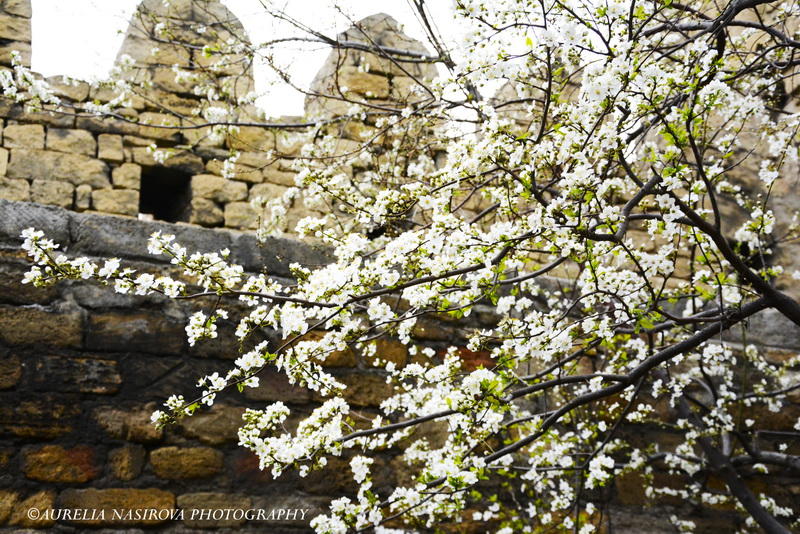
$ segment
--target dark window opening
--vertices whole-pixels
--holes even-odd
[[[172,169],[161,167],[142,168],[139,212],[153,215],[154,219],[170,222],[187,221],[190,213],[191,191],[190,187],[191,175]]]

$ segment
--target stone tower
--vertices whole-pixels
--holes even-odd
[[[29,67],[31,62],[31,22],[32,10],[30,0],[1,0],[0,5],[0,65],[11,66],[11,52],[15,50],[19,52],[21,56],[22,64]]]
[[[323,66],[312,82],[310,89],[311,94],[306,98],[305,113],[312,117],[329,117],[347,114],[354,101],[385,103],[389,101],[395,106],[412,102],[416,99],[415,89],[422,82],[428,82],[437,76],[436,67],[431,63],[418,62],[419,58],[412,58],[392,52],[400,50],[418,53],[429,57],[429,52],[422,43],[405,35],[397,21],[387,14],[379,13],[362,19],[336,37],[338,42],[384,48],[384,52],[380,54],[360,50],[356,48],[342,48],[332,50]]]
[[[161,0],[145,0],[139,6],[132,19],[117,58],[118,63],[127,56],[134,61],[133,73],[127,73],[140,82],[151,81],[155,88],[165,91],[197,96],[192,88],[202,82],[213,85],[220,94],[242,97],[253,89],[251,65],[242,51],[250,45],[243,27],[237,18],[217,0],[179,0],[170,2],[167,7]],[[176,71],[183,74],[176,77]]]

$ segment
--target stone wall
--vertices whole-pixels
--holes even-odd
[[[171,394],[197,395],[193,385],[199,376],[229,369],[235,356],[234,322],[220,324],[220,338],[188,348],[184,332],[187,316],[204,304],[189,300],[182,305],[164,298],[125,296],[92,284],[72,282],[41,290],[20,283],[29,263],[19,253],[19,232],[34,225],[62,244],[66,253],[93,257],[116,256],[143,272],[168,272],[169,262],[146,254],[146,238],[156,230],[174,233],[184,245],[204,251],[230,248],[233,259],[250,272],[265,270],[278,280],[289,276],[288,264],[325,262],[325,251],[275,238],[259,247],[250,233],[172,225],[97,214],[79,214],[61,208],[0,200],[0,527],[69,531],[69,527],[101,526],[113,529],[151,525],[144,521],[47,521],[32,521],[24,515],[29,508],[159,508],[185,510],[185,521],[159,521],[151,524],[169,532],[188,532],[194,528],[237,527],[246,532],[306,532],[309,518],[331,499],[351,492],[347,459],[333,459],[334,467],[302,479],[289,472],[276,480],[259,469],[255,456],[237,446],[236,433],[244,407],[262,407],[266,401],[280,400],[301,413],[315,406],[315,396],[306,389],[290,386],[283,376],[268,370],[260,374],[261,387],[219,397],[214,407],[162,432],[149,423],[150,414]],[[346,396],[360,414],[372,416],[388,389],[383,376],[354,351],[343,351],[324,364],[348,386]],[[309,510],[306,521],[234,522],[192,522],[189,510],[201,508],[274,509],[301,508]],[[458,338],[443,325],[422,322],[414,336],[438,348]],[[409,357],[403,344],[387,339],[379,346],[383,357],[404,365]],[[397,480],[389,455],[379,469],[376,487],[386,489]],[[265,339],[280,341],[280,333],[266,330]]]
[[[137,82],[144,89],[123,97],[113,82],[94,87],[84,82],[55,77],[47,79],[61,100],[63,113],[34,112],[0,98],[0,198],[53,205],[80,212],[95,212],[194,224],[206,227],[256,229],[261,213],[251,205],[254,199],[279,197],[295,184],[292,161],[303,145],[297,138],[308,128],[277,129],[246,125],[225,133],[208,126],[208,108],[225,105],[195,94],[194,88],[201,84],[212,87],[221,100],[236,102],[253,91],[252,67],[240,54],[215,52],[218,42],[248,44],[241,23],[216,0],[173,0],[168,8],[159,0],[149,0],[141,3],[131,22],[118,55],[118,65],[133,63],[116,74],[117,79]],[[306,107],[308,118],[329,118],[346,113],[354,101],[376,104],[402,105],[414,96],[415,79],[430,79],[436,74],[433,65],[392,63],[371,54],[333,52],[314,82]],[[24,62],[30,63],[30,3],[23,0],[3,2],[0,14],[0,44],[22,50]],[[339,36],[340,40],[363,41],[366,34],[384,46],[406,47],[424,53],[423,45],[404,36],[395,21],[386,15],[373,15]],[[343,154],[358,150],[367,125],[342,121],[330,127],[340,138],[336,150]],[[299,117],[266,118],[253,105],[241,105],[226,118],[255,124],[273,122],[298,123]],[[100,118],[86,111],[87,107],[117,100],[121,101],[114,118]],[[298,200],[290,209],[283,231],[310,213]],[[153,19],[170,21],[171,26],[166,38]],[[0,66],[9,64],[0,47]]]
[[[234,528],[242,532],[308,532],[308,521],[192,520],[193,509],[306,509],[308,518],[323,511],[331,499],[354,493],[347,458],[331,458],[329,467],[302,479],[290,472],[276,479],[258,469],[256,457],[237,445],[236,433],[243,409],[281,400],[300,414],[309,412],[319,401],[311,391],[289,385],[284,376],[268,369],[260,374],[260,388],[220,395],[215,406],[162,431],[149,423],[150,414],[171,394],[197,395],[193,385],[199,376],[228,370],[235,356],[234,317],[219,323],[220,338],[188,347],[184,331],[188,315],[204,306],[204,302],[118,295],[112,289],[75,281],[40,290],[20,283],[29,264],[19,251],[21,229],[32,226],[44,230],[69,254],[101,258],[115,255],[141,272],[177,275],[164,259],[146,254],[146,240],[153,231],[173,232],[180,243],[203,252],[230,248],[233,260],[250,272],[264,272],[286,282],[290,263],[316,264],[327,261],[325,250],[273,237],[260,247],[251,233],[145,221],[117,216],[83,213],[33,203],[0,201],[0,531],[28,528],[70,532],[92,526],[115,532],[132,526],[171,532]],[[616,533],[673,532],[668,519],[671,514],[697,522],[699,532],[712,533],[741,527],[741,518],[726,508],[691,509],[675,499],[659,498],[657,507],[642,493],[640,478],[625,475],[607,488]],[[329,356],[324,365],[348,387],[344,395],[360,416],[372,417],[389,391],[382,372],[356,351],[348,350]],[[754,318],[747,340],[766,348],[768,362],[780,363],[800,351],[800,330],[775,312]],[[113,509],[152,508],[183,512],[183,520],[113,519],[110,510],[104,519],[30,520],[27,509],[74,508]],[[447,322],[419,321],[412,337],[442,353],[449,344],[462,345],[466,342]],[[375,463],[375,489],[383,494],[407,477],[393,448]],[[769,487],[757,478],[748,482],[785,504],[800,498],[800,482],[794,477],[771,478]],[[773,414],[756,406],[769,429],[788,430],[800,416],[800,395],[793,396],[794,403]],[[674,440],[670,430],[654,427],[625,429],[631,437],[669,446]],[[400,342],[382,339],[378,353],[400,366],[414,361]],[[467,369],[492,363],[487,353],[460,349]],[[484,532],[488,525],[476,521],[442,527],[450,533]],[[489,308],[478,307],[473,315],[476,328],[490,327],[496,319]],[[656,472],[659,482],[679,484],[679,476]],[[280,332],[266,330],[263,339],[281,342]],[[432,439],[441,439],[440,428],[421,429]]]
[[[0,100],[0,120],[2,124],[2,148],[0,152],[0,198],[54,205],[73,210],[116,214],[137,217],[140,213],[171,222],[181,221],[210,227],[255,228],[258,216],[247,201],[258,195],[272,196],[293,184],[293,174],[286,172],[287,162],[264,154],[269,149],[284,149],[288,135],[249,131],[214,138],[208,128],[199,128],[207,102],[191,92],[195,77],[180,81],[170,64],[200,72],[233,98],[253,88],[251,69],[235,65],[229,56],[202,55],[147,38],[154,31],[148,17],[162,2],[143,2],[133,19],[119,53],[135,60],[134,65],[118,77],[148,84],[147,91],[126,99],[116,118],[101,119],[83,110],[90,104],[103,104],[121,96],[112,83],[94,87],[82,81],[69,81],[59,77],[48,79],[63,104],[64,113],[31,112],[6,100]],[[205,40],[222,38],[227,29],[243,34],[240,23],[219,3],[205,0],[198,2],[176,2],[163,14],[180,23],[212,26]],[[0,16],[0,38],[13,39],[5,45],[12,48],[27,40],[27,63],[30,55],[30,4],[21,0],[3,3],[6,14]],[[238,160],[223,179],[223,162],[239,151]],[[184,27],[186,46],[202,43],[201,36],[193,35]],[[166,209],[152,206],[151,199],[161,197],[171,205]],[[297,147],[290,146],[283,153],[292,154]],[[211,19],[224,21],[215,29]]]
[[[258,225],[258,214],[249,202],[257,196],[278,196],[295,183],[291,160],[301,149],[293,131],[245,127],[221,137],[201,124],[203,101],[165,65],[173,63],[213,79],[220,89],[238,95],[253,88],[250,69],[235,69],[237,57],[188,54],[153,40],[146,10],[160,10],[161,1],[147,0],[134,18],[119,55],[133,56],[137,67],[124,76],[152,83],[148,93],[134,96],[115,119],[102,119],[83,113],[50,114],[26,110],[8,101],[0,101],[0,200],[0,228],[0,528],[76,531],[90,524],[113,531],[134,526],[182,533],[199,528],[232,528],[256,532],[307,531],[307,522],[192,521],[188,511],[197,508],[277,509],[304,508],[313,517],[331,498],[352,492],[345,460],[303,480],[289,473],[276,480],[258,470],[254,457],[237,446],[235,432],[243,410],[277,399],[303,411],[316,405],[311,392],[290,386],[275,373],[262,374],[259,389],[222,397],[214,408],[162,432],[149,425],[149,413],[171,393],[191,394],[197,376],[227,369],[235,356],[229,350],[233,324],[220,324],[221,339],[189,348],[185,341],[185,320],[201,303],[180,304],[153,297],[124,297],[93,285],[74,282],[41,291],[19,283],[29,265],[19,253],[19,231],[31,225],[43,230],[72,254],[121,257],[143,271],[162,272],[170,266],[145,252],[147,236],[156,229],[175,234],[185,246],[205,251],[229,248],[246,270],[288,278],[288,264],[325,262],[324,251],[276,238],[260,248],[248,230]],[[333,52],[313,84],[305,109],[310,118],[334,119],[348,113],[351,99],[369,105],[401,105],[425,97],[416,91],[417,81],[436,74],[431,65],[397,62],[352,50]],[[641,511],[647,504],[638,479],[623,478],[610,487],[617,532],[672,532],[667,519],[672,513],[697,521],[703,533],[738,528],[738,519],[726,510],[685,510],[679,502],[662,501],[660,510]],[[34,521],[25,516],[27,508],[70,507],[148,507],[187,511],[183,521]],[[346,393],[352,405],[370,416],[388,390],[383,378],[359,354],[344,350],[326,361],[349,387]],[[218,2],[173,0],[168,17],[186,26],[183,38],[198,44],[205,37],[192,30],[192,24],[211,26],[216,35],[236,34],[244,40],[239,23]],[[770,360],[779,363],[800,351],[800,331],[776,314],[763,314],[752,321],[748,339],[767,348]],[[22,0],[0,2],[0,65],[10,65],[9,49],[20,49],[24,65],[30,61],[30,3]],[[422,45],[404,37],[391,17],[376,14],[337,37],[343,41],[425,51]],[[97,88],[57,78],[50,80],[65,103],[74,106],[111,101],[119,94],[110,86]],[[369,122],[336,120],[326,130],[338,134],[341,153],[355,150],[375,133]],[[436,349],[465,342],[443,323],[420,321],[413,336]],[[376,469],[376,489],[382,492],[404,476],[389,453]],[[767,489],[782,502],[800,497],[797,479],[787,478]],[[789,428],[800,415],[800,396],[771,421],[775,429]],[[379,350],[401,366],[410,359],[403,345],[387,339]],[[670,444],[670,433],[652,428],[635,430],[645,439]],[[489,363],[488,354],[461,350],[467,368]],[[455,527],[453,532],[483,532],[487,526],[477,523]],[[473,315],[486,326],[494,319],[487,309]],[[289,225],[307,212],[297,204],[289,219]],[[257,117],[258,111],[244,107],[241,118]],[[239,156],[225,173],[222,168],[234,152]],[[280,332],[265,332],[265,338],[280,342]]]
[[[30,0],[1,0],[0,5],[0,65],[11,66],[11,51],[19,51],[21,63],[30,67],[31,57],[31,26],[30,21],[32,14]]]
[[[187,421],[182,427],[159,432],[149,422],[149,414],[166,395],[185,390],[201,373],[228,368],[232,356],[222,343],[189,349],[185,343],[184,319],[194,305],[178,306],[158,298],[124,297],[84,284],[64,284],[42,291],[18,283],[26,266],[19,256],[16,236],[25,224],[41,227],[63,244],[66,252],[93,256],[116,255],[131,261],[142,271],[163,271],[165,262],[143,257],[147,235],[158,229],[177,233],[182,240],[204,250],[230,247],[250,272],[266,267],[277,276],[287,276],[290,261],[315,261],[320,253],[302,246],[275,241],[260,249],[251,235],[166,225],[116,217],[71,213],[63,209],[0,201],[0,324],[0,489],[0,526],[58,529],[88,525],[115,528],[147,525],[142,521],[32,521],[24,515],[28,507],[172,508],[319,508],[329,487],[318,478],[300,482],[288,478],[275,482],[259,471],[254,457],[237,448],[235,431],[244,407],[277,397],[295,406],[309,403],[311,394],[268,375],[261,389],[223,400],[218,410]],[[308,520],[251,524],[254,530],[291,531]],[[167,522],[169,527],[237,527],[244,521],[198,522]],[[269,250],[284,249],[284,257],[271,256]]]
[[[220,339],[191,348],[185,342],[185,319],[202,304],[188,301],[183,305],[153,297],[124,297],[95,285],[73,282],[42,290],[20,284],[29,263],[19,254],[19,232],[33,225],[63,245],[64,252],[95,257],[116,256],[145,272],[165,272],[169,264],[146,254],[146,239],[156,229],[175,234],[182,243],[198,251],[228,248],[248,272],[267,272],[274,277],[289,277],[288,264],[325,262],[325,252],[292,242],[272,239],[260,247],[251,233],[201,228],[255,229],[259,217],[249,202],[256,196],[279,196],[295,182],[290,159],[300,150],[294,132],[245,126],[220,137],[203,125],[204,100],[192,92],[192,80],[177,75],[171,64],[218,84],[219,91],[234,99],[253,89],[252,72],[229,54],[207,56],[196,49],[205,39],[234,36],[245,40],[240,23],[220,3],[210,0],[174,0],[167,9],[160,0],[145,0],[134,15],[118,56],[119,63],[133,58],[134,66],[118,76],[147,85],[147,92],[129,97],[115,118],[100,118],[80,110],[121,97],[113,83],[93,88],[88,83],[56,77],[47,79],[62,102],[65,113],[45,113],[0,98],[0,513],[0,528],[72,531],[91,526],[116,530],[134,526],[181,533],[198,528],[229,528],[257,532],[308,531],[307,523],[332,498],[351,493],[348,462],[303,479],[289,473],[276,481],[258,469],[256,457],[238,447],[236,433],[244,409],[278,399],[301,411],[315,407],[316,398],[307,390],[291,386],[275,372],[260,375],[261,386],[242,395],[223,395],[212,411],[192,417],[179,426],[157,431],[149,422],[149,414],[172,393],[193,394],[196,377],[230,368],[234,323],[220,325]],[[369,54],[342,58],[332,53],[316,82],[307,107],[309,117],[330,119],[347,111],[325,105],[325,94],[376,103],[402,103],[413,96],[414,81],[395,66],[373,59],[368,73]],[[388,391],[383,377],[356,352],[342,351],[325,362],[348,387],[348,401],[365,415],[372,415]],[[0,4],[0,66],[11,67],[10,49],[20,50],[22,65],[30,66],[30,1],[6,0]],[[26,510],[75,507],[105,509],[150,508],[185,511],[184,520],[100,519],[31,519]],[[306,520],[261,522],[193,520],[189,511],[200,508],[305,509]],[[403,37],[393,19],[381,14],[364,20],[339,39],[357,41],[370,33],[382,46],[401,45],[424,51],[420,44]],[[444,325],[420,321],[414,336],[441,350],[459,338]],[[188,50],[160,42],[150,15],[154,11],[175,23]],[[358,149],[363,126],[339,121],[340,151]],[[379,348],[383,357],[404,366],[409,354],[398,341],[384,340]],[[389,488],[397,480],[389,456],[377,471],[377,489]],[[468,367],[488,362],[486,354],[463,351]],[[246,105],[234,119],[266,120]],[[411,75],[432,77],[432,68],[413,66]],[[289,216],[289,225],[305,214],[298,205]],[[264,332],[265,338],[280,342],[279,332]],[[152,204],[159,195],[172,203]],[[224,162],[236,153],[233,166]]]
[[[5,105],[3,124],[3,147],[0,152],[0,197],[10,200],[31,201],[75,210],[124,215],[136,217],[141,211],[142,179],[149,174],[157,185],[153,195],[165,194],[158,182],[176,182],[179,192],[170,200],[176,204],[177,212],[174,216],[151,215],[173,222],[182,221],[209,227],[256,228],[258,216],[247,201],[255,196],[277,194],[293,183],[293,175],[282,168],[280,162],[271,163],[268,157],[258,152],[242,152],[231,180],[220,176],[224,161],[231,155],[228,149],[219,147],[169,148],[165,161],[157,163],[150,145],[172,132],[135,123],[74,116],[50,117],[24,112],[21,108]],[[276,144],[275,136],[265,133],[263,144]],[[149,117],[153,114],[143,104],[140,115]],[[241,146],[236,139],[232,138],[226,143],[232,148]],[[82,92],[89,97],[88,86]]]

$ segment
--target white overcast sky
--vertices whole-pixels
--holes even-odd
[[[112,66],[130,19],[139,1],[135,0],[32,0],[33,11],[32,28],[33,47],[32,68],[46,76],[65,75],[85,80],[105,77]],[[408,35],[428,43],[408,0],[340,0],[339,4],[343,5],[349,10],[348,15],[355,20],[379,12],[388,13],[401,23]],[[267,69],[256,66],[256,90],[265,95],[258,100],[269,116],[288,115],[299,115],[303,113],[303,96],[285,85],[272,82]],[[330,7],[331,0],[283,0],[290,14],[310,26],[334,34],[344,30],[349,26],[347,18]],[[221,0],[240,20],[254,43],[274,38],[276,33],[287,30],[274,27],[274,22],[266,15],[259,0]],[[300,85],[308,86],[327,56],[329,49],[320,47],[301,51],[287,52],[286,63],[290,65],[290,72]],[[441,35],[457,41],[462,34],[454,21],[453,0],[431,0],[427,3]]]

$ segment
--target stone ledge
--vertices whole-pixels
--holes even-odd
[[[32,226],[45,232],[47,236],[62,245],[62,250],[70,254],[145,260],[149,262],[168,264],[168,260],[162,256],[155,256],[147,254],[147,240],[152,233],[158,231],[175,235],[177,241],[192,251],[210,252],[226,248],[231,249],[231,259],[245,268],[249,272],[261,272],[264,268],[269,275],[290,277],[289,265],[296,262],[303,264],[323,264],[332,260],[330,254],[324,249],[288,239],[268,237],[260,246],[254,234],[234,230],[210,229],[190,225],[148,221],[110,215],[78,213],[61,208],[20,201],[9,201],[0,199],[0,247],[17,248],[21,244],[20,233],[24,229]]]

